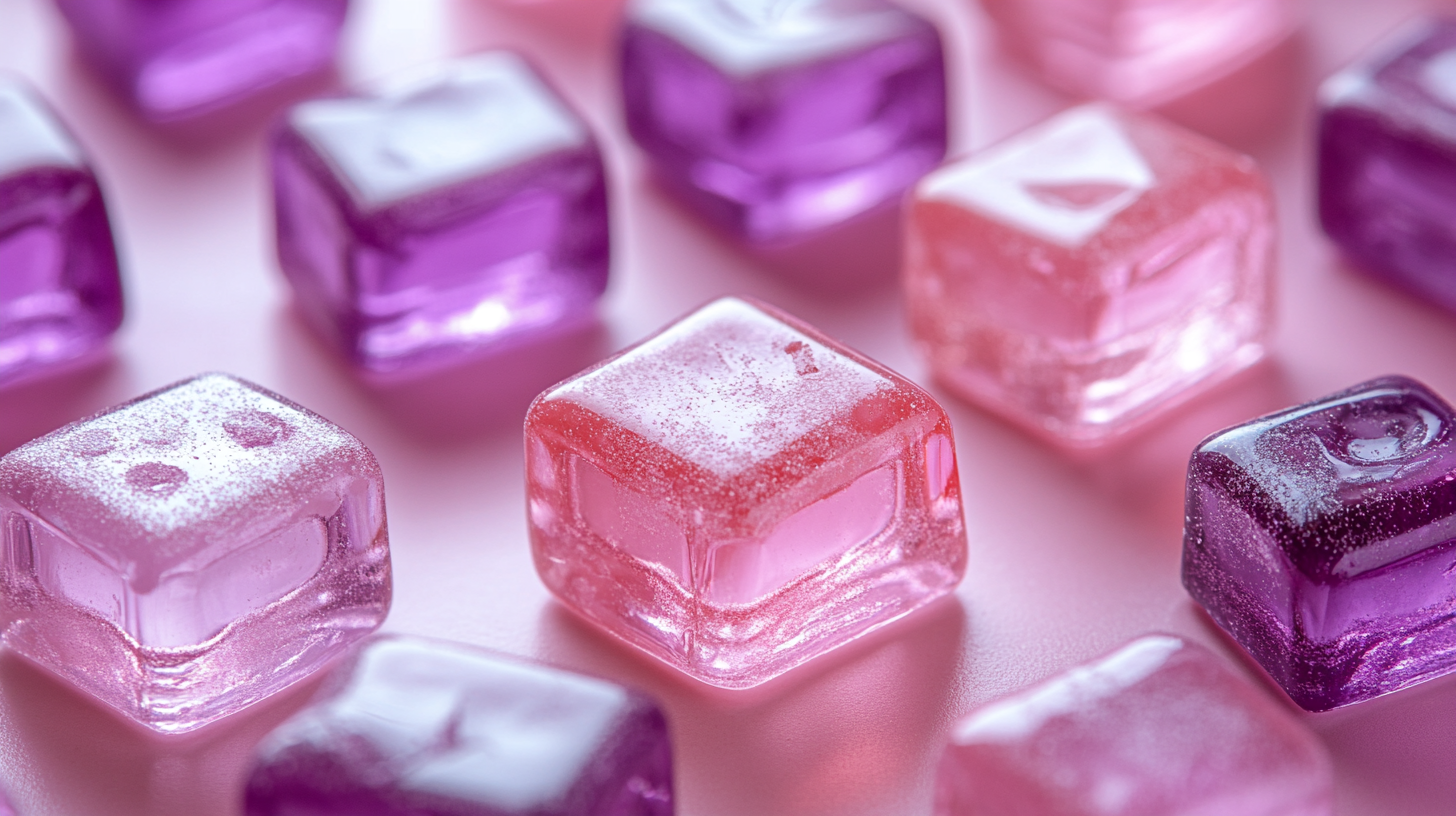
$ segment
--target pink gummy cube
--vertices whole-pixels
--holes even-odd
[[[964,571],[966,546],[952,431],[944,410],[921,388],[774,309],[730,298],[711,303],[655,336],[540,396],[530,409],[526,423],[529,523],[537,569],[548,588],[574,610],[613,634],[705,682],[735,689],[759,684],[916,609],[953,589]]]
[[[1326,816],[1331,813],[1332,770],[1322,744],[1291,713],[1225,667],[1204,648],[1168,635],[1147,635],[1115,652],[973,712],[955,725],[937,773],[936,816]]]
[[[996,146],[946,165],[923,179],[911,200],[904,276],[912,331],[939,381],[949,390],[1059,443],[1078,446],[1104,443],[1182,400],[1192,389],[1250,365],[1262,357],[1272,312],[1273,202],[1265,177],[1252,159],[1155,117],[1130,114],[1098,104],[1073,108]]]
[[[317,415],[247,382],[215,374],[191,379],[72,424],[22,446],[0,460],[0,508],[4,545],[0,558],[0,602],[6,619],[5,646],[148,728],[171,733],[187,731],[237,711],[306,677],[380,624],[389,606],[391,581],[381,473],[373,455],[356,438]]]

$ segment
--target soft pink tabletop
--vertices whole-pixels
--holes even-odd
[[[687,680],[587,628],[550,600],[531,568],[525,529],[521,427],[526,401],[538,390],[719,294],[746,294],[777,304],[920,382],[925,373],[908,342],[894,283],[831,296],[790,284],[716,238],[643,183],[641,161],[626,142],[613,103],[612,0],[551,0],[511,6],[502,0],[365,0],[355,4],[339,74],[349,82],[440,57],[508,44],[528,52],[600,130],[615,182],[616,263],[600,332],[509,366],[490,366],[413,389],[365,389],[293,318],[272,254],[262,121],[245,119],[205,132],[160,134],[136,121],[77,64],[47,0],[0,0],[0,63],[37,83],[91,151],[108,194],[125,267],[130,309],[110,364],[0,397],[0,449],[5,450],[82,414],[201,371],[222,370],[253,379],[336,420],[372,446],[385,468],[396,577],[395,603],[385,630],[454,638],[639,685],[665,701],[675,737],[682,816],[928,814],[938,740],[953,718],[979,704],[1154,630],[1176,632],[1209,644],[1247,670],[1186,597],[1178,582],[1184,465],[1194,443],[1214,429],[1381,374],[1404,372],[1456,398],[1456,319],[1356,276],[1338,260],[1313,223],[1310,144],[1312,90],[1319,79],[1433,0],[1316,0],[1305,36],[1224,94],[1185,109],[1257,156],[1275,180],[1282,222],[1281,303],[1273,360],[1114,451],[1076,463],[975,410],[946,400],[957,430],[971,552],[969,574],[954,597],[751,692],[720,692]],[[253,742],[301,702],[291,693],[183,740],[157,742],[12,658],[0,658],[0,776],[25,815],[237,814],[241,779]],[[1308,720],[1334,753],[1341,816],[1447,814],[1456,798],[1456,677]],[[953,59],[954,144],[958,151],[983,146],[1069,104],[1000,56],[971,0],[905,0],[943,23]],[[1237,121],[1226,100],[1266,109],[1265,121]]]

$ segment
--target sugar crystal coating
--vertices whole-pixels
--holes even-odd
[[[981,0],[1007,41],[1036,67],[1047,82],[1074,94],[1108,99],[1143,107],[1156,105],[1196,89],[1251,62],[1293,32],[1302,19],[1300,0]]]
[[[1256,658],[1297,703],[1309,710],[1324,710],[1374,697],[1450,672],[1456,665],[1456,440],[1452,408],[1423,385],[1404,377],[1387,377],[1217,433],[1197,447],[1189,466],[1182,581],[1194,599]]]
[[[622,83],[627,125],[663,182],[718,226],[750,243],[791,242],[892,201],[943,157],[947,145],[943,56],[938,34],[930,23],[882,0],[636,0],[629,5],[622,40]]]
[[[7,647],[145,726],[167,733],[190,730],[245,707],[307,676],[381,623],[390,602],[390,574],[381,475],[374,457],[357,439],[320,417],[242,380],[215,374],[188,380],[40,437],[0,459],[0,504],[5,544],[0,578]]]
[[[704,682],[726,687],[753,686],[926,604],[952,589],[964,571],[965,537],[951,428],[944,411],[921,389],[777,311],[733,298],[713,302],[639,345],[541,395],[528,413],[526,430],[529,522],[537,568],[548,588],[570,607],[603,628]]]
[[[305,316],[365,371],[387,374],[451,363],[468,354],[494,350],[587,319],[606,285],[610,257],[606,191],[601,158],[590,131],[520,57],[506,51],[460,59],[403,80],[375,96],[311,101],[296,107],[273,141],[273,164],[279,260]]]
[[[274,731],[261,745],[247,784],[246,816],[516,816],[672,816],[671,747],[663,715],[651,699],[613,684],[448,643],[411,638],[372,638],[349,664],[337,669],[311,704]]]
[[[1332,812],[1331,764],[1317,738],[1280,706],[1226,668],[1204,648],[1165,634],[1140,638],[1109,655],[981,708],[957,722],[938,768],[936,816],[1019,816],[1032,813],[1060,816],[1190,816],[1237,814],[1244,816],[1329,816]]]
[[[319,72],[332,63],[349,0],[62,0],[56,3],[69,25],[78,49],[88,62],[146,118],[156,121],[177,121],[205,115],[238,104],[283,83]]]
[[[1159,119],[1095,104],[1074,108],[980,153],[948,163],[922,180],[912,196],[903,273],[912,332],[939,381],[949,390],[1060,444],[1103,444],[1170,407],[1197,387],[1244,367],[1262,357],[1272,307],[1273,201],[1265,179],[1252,160]]]
[[[85,359],[102,349],[122,320],[122,297],[117,258],[105,205],[96,179],[78,145],[44,105],[26,86],[0,77],[0,386],[45,373],[69,362]]]
[[[1449,226],[1456,217],[1456,19],[1429,18],[1414,21],[1364,58],[1328,79],[1321,88],[1318,146],[1318,205],[1321,224],[1330,238],[1363,270],[1451,310],[1456,310],[1456,243]]]

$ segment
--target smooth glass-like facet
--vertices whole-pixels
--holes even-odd
[[[606,284],[610,257],[606,190],[601,159],[591,132],[518,55],[498,52],[462,59],[404,81],[375,97],[312,101],[295,107],[273,143],[273,162],[279,259],[303,314],[363,370],[387,374],[452,362],[467,354],[495,350],[588,319]]]
[[[653,700],[614,684],[449,643],[411,638],[373,638],[349,663],[334,672],[314,700],[263,741],[247,784],[246,816],[609,816],[672,816],[671,747],[664,717]]]
[[[1182,581],[1190,594],[1307,710],[1324,710],[1388,693],[1456,669],[1456,438],[1451,407],[1421,384],[1402,377],[1387,377],[1213,435],[1196,449],[1189,467]]]
[[[956,723],[938,769],[936,816],[1214,816],[1329,816],[1332,812],[1332,774],[1329,759],[1317,738],[1283,708],[1250,683],[1234,675],[1203,647],[1166,635],[1145,635],[1111,654],[984,707]]]
[[[1423,19],[1408,26],[1371,55],[1327,80],[1321,88],[1318,167],[1318,204],[1321,223],[1328,236],[1363,270],[1452,310],[1456,310],[1456,236],[1450,225],[1456,222],[1456,19]]]
[[[390,573],[381,476],[375,457],[356,439],[328,421],[265,390],[228,376],[215,374],[188,380],[50,433],[0,458],[0,515],[4,544],[0,574],[8,648],[149,728],[164,732],[184,732],[231,714],[305,677],[380,624],[390,603]]]
[[[106,208],[97,181],[79,147],[46,107],[26,86],[0,78],[0,386],[41,374],[99,352],[122,321],[122,297],[117,258]]]
[[[332,63],[349,0],[56,0],[82,55],[147,118],[156,121],[184,120],[229,107],[289,81],[320,72]]]
[[[1192,388],[1247,366],[1262,356],[1272,308],[1273,202],[1265,178],[1253,160],[1157,118],[1125,113],[1099,104],[1074,108],[981,153],[945,165],[917,185],[910,207],[904,277],[912,332],[945,388],[1060,444],[1100,445],[1186,397]]]
[[[963,574],[966,548],[952,431],[944,410],[920,388],[775,310],[731,298],[711,303],[639,345],[543,394],[530,409],[526,428],[529,522],[537,568],[544,582],[564,603],[601,627],[706,683],[735,688],[759,684],[950,592]]]
[[[622,41],[622,82],[628,128],[664,183],[716,225],[753,244],[791,242],[891,202],[943,158],[946,147],[945,81],[941,43],[933,25],[884,0],[635,0],[629,6]]]
[[[1150,106],[1163,103],[1225,76],[1251,62],[1290,35],[1303,19],[1302,0],[981,0],[1009,45],[1029,60],[1047,82],[1073,94],[1108,99],[1135,106]]]

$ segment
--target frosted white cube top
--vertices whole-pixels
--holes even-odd
[[[16,81],[0,76],[0,178],[35,167],[50,166],[69,168],[82,168],[85,163],[81,151],[65,130],[27,87]]]

